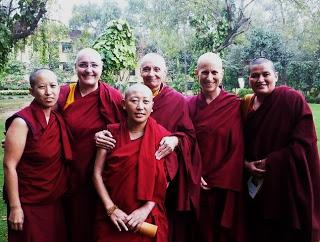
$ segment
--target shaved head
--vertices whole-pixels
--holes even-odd
[[[126,90],[125,95],[125,99],[127,99],[132,93],[137,92],[142,93],[146,96],[150,97],[151,101],[153,99],[153,95],[151,89],[145,85],[141,84],[135,84],[131,86]]]
[[[91,48],[85,48],[81,50],[80,50],[77,55],[75,61],[75,63],[78,63],[79,59],[83,56],[89,56],[93,57],[99,62],[100,62],[101,65],[102,63],[101,55],[95,50]]]
[[[44,68],[40,68],[42,69],[38,69],[34,71],[30,74],[29,80],[31,88],[32,86],[33,88],[39,76],[46,76],[51,77],[55,80],[57,81],[57,77],[54,72],[51,71],[51,70]]]
[[[214,63],[216,67],[218,67],[222,69],[223,63],[222,65],[222,61],[219,55],[215,53],[209,52],[207,52],[199,57],[197,63],[197,67],[198,69],[201,65],[210,63]]]
[[[142,67],[144,63],[149,62],[159,65],[161,68],[162,69],[165,71],[167,70],[166,63],[163,57],[160,55],[156,53],[149,53],[147,54],[141,58],[140,63],[140,68]]]
[[[250,61],[249,66],[249,71],[251,71],[252,66],[257,65],[265,64],[269,64],[269,65],[274,72],[276,72],[276,70],[272,61],[266,58],[262,57],[258,58],[257,58]]]

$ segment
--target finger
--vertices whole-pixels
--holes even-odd
[[[207,182],[205,181],[203,177],[201,177],[201,184],[204,184],[202,185],[207,186]]]
[[[116,219],[112,222],[116,225],[116,226],[119,231],[121,231],[121,229]]]
[[[23,229],[23,223],[19,223],[18,226],[18,230],[22,231]]]
[[[112,133],[108,130],[103,130],[104,135],[109,136],[107,137],[113,138],[113,137]]]
[[[121,220],[118,221],[118,223],[126,230],[124,231],[128,231],[128,228],[125,223]]]

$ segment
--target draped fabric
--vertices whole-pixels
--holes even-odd
[[[199,189],[201,172],[200,155],[195,142],[196,138],[194,128],[191,120],[189,116],[188,106],[184,97],[179,93],[167,86],[163,86],[160,93],[153,99],[154,103],[152,117],[160,124],[179,138],[179,145],[177,150],[178,160],[178,165],[173,165],[168,167],[168,171],[172,178],[174,174],[178,173],[176,180],[176,186],[177,194],[175,208],[180,211],[189,211],[195,208],[198,209],[199,203]]]
[[[66,199],[66,205],[67,221],[70,233],[70,240],[76,242],[82,242],[92,241],[93,237],[93,226],[96,202],[97,197],[92,182],[92,174],[95,157],[96,149],[94,138],[95,133],[104,129],[107,124],[119,122],[123,117],[121,105],[122,96],[117,90],[100,81],[98,89],[83,97],[81,96],[78,84],[71,91],[74,90],[74,93],[70,93],[69,85],[61,87],[60,97],[58,102],[60,110],[69,130],[73,157],[69,170],[70,190],[68,197]],[[64,110],[66,100],[68,100],[69,95],[74,95],[73,102],[69,102],[67,107]]]
[[[268,241],[261,238],[261,234],[271,241],[287,241],[312,242],[319,241],[320,219],[320,171],[319,156],[317,148],[317,139],[311,110],[301,94],[288,87],[282,86],[276,88],[271,94],[267,96],[261,106],[256,110],[248,113],[245,125],[246,159],[252,161],[266,158],[266,172],[261,190],[253,200],[248,197],[248,205],[252,235],[252,241]]]
[[[14,231],[9,228],[8,239],[11,242],[43,242],[66,241],[66,237],[65,222],[60,198],[67,191],[66,160],[71,160],[71,150],[64,123],[62,118],[55,111],[51,111],[48,125],[43,110],[34,100],[29,106],[18,112],[11,117],[6,121],[6,131],[8,129],[15,118],[20,117],[27,123],[28,131],[25,148],[17,167],[19,197],[24,214],[24,218],[23,231]],[[8,205],[8,215],[10,210]]]
[[[155,160],[155,152],[158,148],[161,138],[171,134],[161,126],[157,124],[155,120],[149,117],[145,129],[144,134],[141,138],[131,141],[129,136],[129,132],[125,123],[109,125],[108,128],[116,139],[117,143],[115,148],[111,154],[107,155],[103,176],[104,183],[112,200],[120,209],[129,214],[141,206],[148,201],[154,201],[156,204],[146,221],[158,225],[157,235],[155,241],[160,242],[164,242],[168,241],[168,228],[164,205],[167,182],[166,179],[164,160]],[[113,241],[132,241],[130,242],[154,241],[153,240],[137,233],[123,231],[119,232],[116,227],[107,216],[104,208],[99,204],[96,223],[96,241],[102,242]],[[176,159],[175,153],[171,153],[171,159]]]
[[[172,180],[167,190],[166,208],[168,210],[170,241],[184,242],[189,241],[196,241],[194,228],[194,224],[199,214],[200,185],[201,169],[201,160],[199,150],[197,146],[194,128],[191,120],[189,116],[189,112],[187,102],[184,96],[171,88],[164,85],[158,95],[153,98],[154,104],[152,117],[160,124],[179,138],[179,144],[175,151],[178,157],[178,163],[167,161],[166,165],[168,173]]]
[[[196,131],[197,142],[198,142],[202,160],[202,176],[212,190],[209,191],[201,190],[200,209],[200,234],[202,241],[244,241],[244,228],[237,224],[242,217],[244,212],[241,206],[240,193],[242,189],[242,181],[244,157],[244,143],[241,119],[240,100],[236,95],[221,90],[219,96],[208,104],[203,93],[196,96],[191,97],[188,102],[190,111],[190,115]]]

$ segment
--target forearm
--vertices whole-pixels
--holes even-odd
[[[111,207],[115,205],[114,204],[103,182],[101,175],[97,175],[95,174],[93,179],[96,190],[106,210],[107,209]]]
[[[144,205],[139,208],[145,209],[145,211],[147,212],[148,216],[154,207],[155,205],[155,202],[151,201],[147,201]]]
[[[10,208],[20,208],[21,206],[21,204],[19,196],[18,182],[18,178],[17,173],[15,168],[10,166],[6,165],[6,161],[4,164],[4,168],[5,186],[6,186],[9,203]]]

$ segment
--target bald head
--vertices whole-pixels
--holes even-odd
[[[147,54],[141,58],[140,63],[140,68],[146,63],[152,63],[157,65],[162,69],[165,71],[167,70],[166,63],[163,57],[160,55],[156,53],[149,53]]]
[[[197,67],[198,69],[201,65],[211,63],[209,64],[214,64],[217,68],[221,68],[222,70],[223,63],[222,65],[222,61],[219,55],[215,53],[209,52],[207,52],[199,57],[197,63]]]
[[[257,65],[265,64],[269,65],[274,72],[276,72],[276,70],[272,61],[266,58],[262,57],[258,58],[257,58],[250,61],[249,66],[249,72],[251,72],[252,66]]]
[[[36,70],[31,73],[29,78],[30,86],[33,87],[38,79],[38,77],[46,77],[53,80],[57,81],[57,77],[54,72],[53,72],[50,70],[45,68],[41,68]]]
[[[75,64],[79,62],[78,61],[82,58],[81,57],[85,56],[89,56],[96,60],[96,61],[100,63],[98,64],[102,64],[102,62],[101,55],[95,50],[91,48],[85,48],[81,50],[80,50],[77,55],[75,60]]]
[[[147,97],[151,98],[149,99],[151,100],[153,99],[153,95],[151,90],[150,89],[150,88],[145,85],[141,84],[134,84],[127,89],[125,93],[125,99],[126,99],[133,93],[140,93]]]

